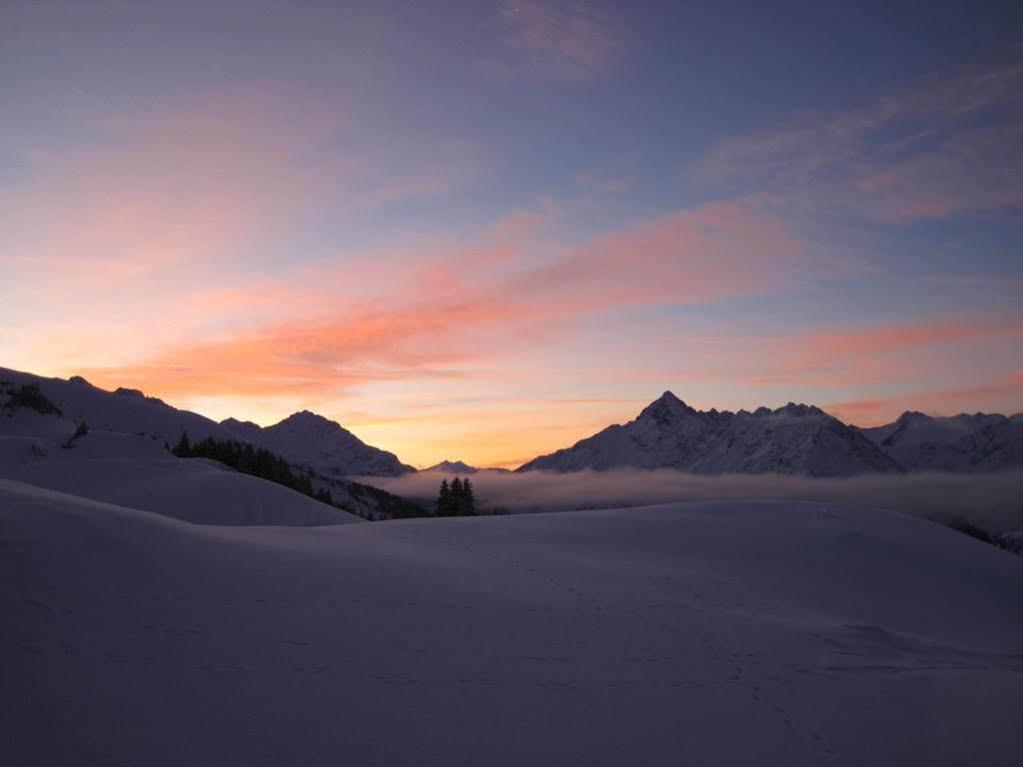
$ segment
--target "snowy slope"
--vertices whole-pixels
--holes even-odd
[[[894,422],[885,426],[862,429],[862,433],[903,466],[912,471],[929,470],[962,472],[991,471],[1023,467],[1023,413],[1008,417],[997,414],[962,414],[952,417],[931,417],[919,412],[907,411]]]
[[[6,382],[19,386],[26,384],[37,384],[44,395],[63,410],[64,415],[69,419],[86,422],[90,428],[126,433],[152,436],[162,443],[175,444],[183,432],[187,432],[192,439],[201,439],[212,436],[218,439],[227,439],[231,435],[214,421],[192,412],[173,408],[157,398],[147,397],[138,391],[124,388],[111,392],[93,386],[80,377],[74,377],[69,380],[42,377],[26,373],[0,368],[0,383]]]
[[[361,475],[376,476],[395,476],[416,470],[412,467],[402,464],[394,454],[368,445],[335,422],[309,411],[301,411],[271,426],[261,429],[254,424],[229,419],[220,424],[234,434],[235,438],[265,447],[293,463],[329,477]]]
[[[307,411],[296,414],[273,426],[263,429],[254,423],[228,419],[221,424],[198,414],[173,408],[157,398],[147,397],[137,390],[125,389],[109,392],[94,386],[77,377],[69,380],[41,377],[0,367],[0,383],[7,382],[17,386],[36,383],[44,395],[62,409],[66,417],[87,423],[90,428],[150,436],[174,446],[184,432],[194,442],[211,436],[219,440],[234,439],[266,447],[292,464],[307,467],[329,476],[362,475],[394,476],[414,469],[401,463],[393,454],[367,445],[337,424]]]
[[[670,468],[701,474],[743,473],[773,473],[818,476],[848,476],[857,474],[898,472],[900,467],[855,429],[812,406],[790,404],[774,411],[761,407],[756,412],[697,411],[666,391],[660,398],[646,407],[636,419],[624,425],[615,425],[566,449],[532,460],[517,471],[537,470],[570,471],[626,467],[643,468]]]
[[[232,528],[199,526],[0,480],[0,606],[9,630],[0,633],[4,685],[0,686],[0,763],[15,765],[307,765],[730,765],[1017,765],[1019,757],[1018,723],[1023,706],[1023,560],[936,525],[894,514],[806,504],[680,504],[643,509],[484,518],[438,519],[313,528]]]
[[[167,451],[161,442],[148,437],[94,429],[67,448],[62,446],[75,431],[75,424],[65,418],[18,409],[14,414],[0,414],[0,476],[100,501],[120,504],[198,523],[220,525],[324,525],[361,521],[357,517],[279,485],[233,471],[218,463],[202,459],[179,459]]]

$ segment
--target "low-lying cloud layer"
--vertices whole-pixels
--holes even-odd
[[[783,500],[804,501],[888,509],[945,522],[962,519],[996,533],[1023,529],[1023,471],[978,475],[931,473],[891,476],[873,475],[848,478],[812,478],[771,475],[698,476],[669,470],[640,470],[625,469],[601,472],[587,471],[563,474],[544,472],[515,473],[481,472],[471,477],[483,509],[525,512],[627,507],[678,501],[749,500]],[[397,478],[362,478],[365,482],[413,499],[433,501],[443,474],[422,472]]]

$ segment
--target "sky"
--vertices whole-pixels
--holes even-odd
[[[105,388],[128,386],[217,419],[233,416],[268,425],[299,409],[314,409],[420,468],[444,459],[511,467],[631,417],[668,388],[696,408],[740,409],[807,401],[857,425],[877,425],[910,408],[934,414],[1023,409],[1023,5],[992,2],[547,2],[27,3],[4,0],[0,16],[0,366],[63,377],[78,374]]]

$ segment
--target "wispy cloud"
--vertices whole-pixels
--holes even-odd
[[[760,370],[747,381],[754,386],[809,385],[825,388],[844,388],[920,377],[924,366],[920,353],[932,350],[953,351],[967,344],[1023,342],[1023,316],[977,318],[940,317],[924,320],[883,324],[860,328],[836,328],[772,339],[759,339],[759,352],[753,351],[749,359]]]
[[[951,77],[926,79],[847,110],[828,112],[804,112],[779,128],[722,141],[696,169],[696,179],[721,187],[740,186],[747,194],[752,188],[770,194],[789,209],[824,209],[894,223],[906,223],[961,214],[986,214],[1023,205],[1023,154],[1017,150],[1023,143],[1023,62],[1015,59],[1000,65],[966,71]]]
[[[537,222],[505,221],[495,234],[494,250],[471,246],[408,266],[368,265],[360,280],[369,283],[387,278],[386,289],[373,302],[347,300],[338,310],[316,300],[315,312],[237,330],[215,340],[182,340],[139,364],[86,371],[101,381],[128,380],[160,394],[265,394],[292,390],[321,395],[338,392],[362,383],[405,376],[456,375],[453,371],[483,364],[499,350],[504,353],[523,345],[534,346],[580,331],[575,322],[591,315],[638,307],[699,303],[766,292],[790,281],[806,250],[784,227],[752,206],[729,202],[676,213],[567,248],[544,248],[540,257],[517,250],[536,236]],[[229,291],[204,291],[183,304],[187,307],[222,301],[238,306],[256,304],[265,293],[236,288]],[[333,282],[352,266],[329,266],[306,275],[314,296],[317,284]],[[303,296],[302,284],[295,284],[290,293]]]
[[[1010,375],[977,385],[915,391],[882,397],[860,399],[827,405],[826,410],[845,421],[862,426],[873,426],[891,422],[906,410],[922,411],[935,415],[947,415],[963,411],[973,412],[983,408],[995,412],[1011,411],[1023,402],[1023,371],[1018,371]]]
[[[346,221],[400,202],[445,196],[477,175],[484,161],[472,143],[455,139],[432,142],[429,153],[410,141],[389,141],[355,119],[349,105],[325,102],[291,86],[270,85],[199,94],[167,105],[93,119],[88,127],[96,137],[69,147],[52,147],[31,151],[33,171],[24,182],[0,188],[0,262],[23,270],[74,272],[84,281],[105,285],[121,284],[186,263],[204,268],[242,262],[270,244],[290,237],[323,218]]]

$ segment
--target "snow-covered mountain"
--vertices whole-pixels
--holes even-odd
[[[226,419],[220,425],[232,433],[236,439],[256,444],[284,457],[290,462],[326,476],[395,476],[416,471],[414,467],[403,464],[394,454],[368,445],[337,423],[304,409],[269,427],[262,428],[250,422],[240,422],[235,419]]]
[[[815,407],[790,403],[775,410],[761,407],[754,412],[697,411],[668,391],[644,409],[636,419],[624,425],[613,425],[571,447],[527,462],[517,471],[550,470],[558,472],[625,467],[644,468],[670,468],[701,474],[746,473],[772,473],[817,476],[848,476],[865,473],[900,472],[900,466],[858,431]]]
[[[180,459],[168,451],[161,441],[146,436],[94,428],[79,433],[76,422],[55,413],[41,413],[28,408],[13,409],[2,406],[4,396],[0,394],[0,477],[101,502],[118,504],[200,524],[215,525],[283,525],[290,526],[333,525],[359,521],[358,517],[275,483],[236,471],[208,459]],[[338,493],[338,500],[349,500]]]
[[[185,431],[194,440],[207,438],[228,439],[231,435],[216,422],[193,412],[177,409],[154,397],[148,397],[134,389],[120,388],[112,392],[95,387],[78,375],[69,379],[49,378],[12,370],[0,368],[0,383],[12,386],[37,385],[45,397],[59,407],[67,418],[88,424],[89,428],[148,436],[173,445]]]
[[[478,467],[472,466],[462,461],[456,460],[457,461],[444,460],[421,471],[426,472],[462,475],[469,474],[473,474],[481,470]]]
[[[77,376],[70,379],[46,378],[26,373],[0,368],[0,381],[15,386],[34,384],[72,420],[87,423],[90,428],[148,436],[174,446],[184,432],[194,442],[210,437],[220,440],[234,439],[267,448],[291,463],[331,477],[362,475],[393,476],[416,469],[400,462],[392,453],[367,445],[336,423],[305,410],[267,428],[230,418],[220,423],[190,411],[176,409],[157,398],[146,396],[138,390],[121,388],[111,392],[98,388]]]
[[[863,434],[908,470],[915,471],[927,470],[963,472],[991,471],[1023,467],[1023,413],[1009,417],[998,414],[962,414],[951,417],[932,417],[919,412],[906,411],[893,423],[878,427],[862,429]]]
[[[284,455],[285,442],[274,443],[279,431],[236,421],[222,425],[197,414],[180,410],[133,390],[104,391],[80,379],[50,379],[0,368],[0,476],[100,501],[117,503],[210,524],[336,524],[350,515],[275,483],[229,469],[222,464],[202,458],[180,459],[167,450],[186,432],[193,444],[210,437],[220,441],[237,440],[264,447],[294,467],[308,467],[305,459],[314,446],[290,446],[291,455]],[[365,518],[376,519],[419,514],[422,510],[395,495],[343,478],[341,471],[318,471],[313,467],[310,479],[315,490],[328,490],[335,505]],[[362,445],[348,454],[356,471],[369,474],[379,467],[386,470],[393,455]],[[14,406],[11,397],[24,397],[27,390],[36,401]],[[346,455],[336,452],[330,468],[339,469]],[[328,435],[341,428],[334,423]],[[376,452],[385,459],[374,462]],[[75,437],[80,426],[85,433]]]

